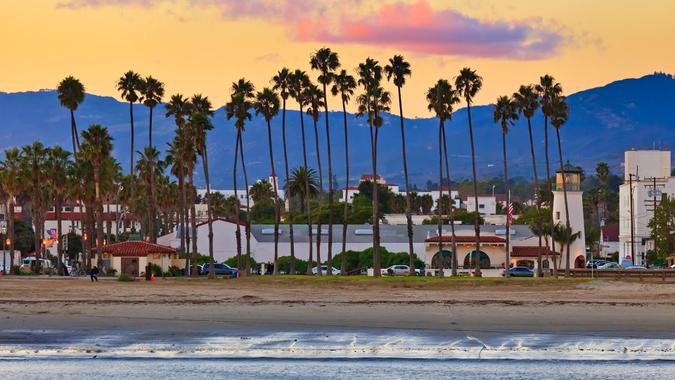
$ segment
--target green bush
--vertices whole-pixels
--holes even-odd
[[[290,274],[290,256],[282,256],[278,258],[279,271]],[[308,266],[308,262],[304,260],[296,258],[295,261],[296,274],[305,274]]]
[[[224,263],[232,268],[243,269],[243,268],[238,268],[237,262],[237,258],[238,257],[234,256],[225,261]],[[254,258],[250,257],[250,268],[255,269],[257,269],[259,264],[256,262]],[[243,254],[241,258],[242,262],[242,267],[245,263],[245,257]]]
[[[368,248],[362,251],[348,251],[345,253],[347,256],[347,272],[352,273],[362,268],[370,268],[373,266],[372,255],[372,248]],[[388,251],[385,247],[380,247],[381,261],[381,265],[383,269],[392,265],[408,265],[409,261],[408,253],[404,252],[400,252],[396,253]],[[333,256],[333,266],[338,269],[341,267],[342,253]],[[424,268],[424,262],[415,255],[415,267],[420,269]]]
[[[181,269],[176,266],[171,266],[167,269],[169,270],[165,273],[164,272],[164,276],[169,277],[177,277],[181,276]]]
[[[119,274],[118,281],[125,282],[130,282],[135,280],[129,276],[125,273]]]
[[[151,273],[157,277],[163,276],[162,275],[163,273],[161,268],[159,265],[152,263],[150,265],[150,269]]]

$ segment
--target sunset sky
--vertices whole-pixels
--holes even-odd
[[[658,71],[675,72],[675,0],[570,0],[560,1],[508,0],[414,0],[408,1],[318,0],[1,0],[0,5],[0,31],[2,38],[0,90],[8,92],[53,88],[65,76],[74,75],[84,83],[89,93],[118,97],[114,82],[124,71],[132,69],[144,75],[151,74],[166,83],[167,95],[177,92],[185,94],[200,93],[207,95],[219,106],[227,100],[230,82],[244,76],[260,87],[267,86],[272,75],[282,67],[309,69],[310,52],[326,45],[338,52],[343,66],[350,71],[369,55],[383,63],[395,53],[403,54],[412,64],[413,75],[404,89],[404,105],[408,116],[429,116],[424,103],[424,91],[439,78],[453,79],[461,67],[474,67],[484,78],[484,87],[476,103],[490,103],[499,95],[511,94],[519,85],[536,81],[541,74],[550,73],[560,81],[567,92],[573,92],[627,77],[635,77]],[[338,108],[338,99],[332,99],[331,108]]]

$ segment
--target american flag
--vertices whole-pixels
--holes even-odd
[[[513,216],[513,205],[510,198],[510,193],[509,191],[508,208],[507,215],[508,223],[511,224],[512,224]]]

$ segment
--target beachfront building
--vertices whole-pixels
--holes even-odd
[[[567,217],[565,209],[565,200],[563,188],[563,178],[564,178],[566,191],[570,225],[573,235],[578,233],[578,237],[570,244],[570,268],[581,268],[585,267],[586,257],[585,231],[583,205],[583,193],[581,190],[581,170],[568,163],[563,166],[563,172],[559,168],[556,172],[556,181],[553,191],[553,222],[565,226],[567,223]],[[567,247],[562,255],[566,257]],[[562,262],[564,267],[565,260],[563,258]],[[550,246],[554,246],[552,242]]]
[[[278,184],[277,185],[277,191],[279,199],[285,199],[285,192],[282,186],[278,181],[278,177],[272,176],[270,175],[267,180],[273,188],[274,183]],[[235,196],[235,189],[211,189],[211,193],[219,193],[223,195],[226,199]],[[245,189],[237,189],[237,198],[244,210],[246,206],[246,193]],[[204,214],[206,211],[206,189],[197,189],[196,191],[199,198],[203,200],[201,204],[205,205],[204,206]],[[253,207],[254,203],[253,199],[251,198],[249,193],[249,203],[250,207]],[[249,189],[253,186],[250,184]]]
[[[537,244],[538,240],[527,225],[514,225],[511,229],[511,259],[506,263],[505,245],[506,239],[504,226],[481,226],[481,265],[487,270],[485,275],[501,276],[502,269],[506,266],[521,265],[536,266],[538,250]],[[414,225],[413,230],[413,248],[416,255],[422,260],[428,268],[443,269],[450,269],[452,249],[449,225],[444,225],[442,233],[442,243],[440,248],[436,225]],[[213,220],[214,240],[214,257],[216,261],[221,262],[236,256],[236,222],[224,219]],[[251,226],[251,257],[260,263],[272,263],[274,259],[274,225],[255,225]],[[382,225],[381,229],[381,246],[392,252],[407,252],[408,248],[407,225]],[[458,246],[458,262],[463,271],[468,273],[471,265],[466,259],[475,248],[473,225],[456,225],[456,231]],[[372,247],[372,225],[348,225],[346,250],[361,251]],[[295,254],[298,259],[308,260],[309,244],[307,225],[295,224],[294,229]],[[290,256],[289,225],[279,225],[279,256]],[[199,253],[208,255],[208,227],[206,223],[200,223],[197,228],[197,248]],[[338,254],[342,249],[342,225],[333,225],[333,253]],[[159,238],[158,243],[177,249],[180,244],[180,235],[173,233]],[[325,225],[321,227],[322,255],[324,261],[328,246],[327,242],[328,229]],[[551,268],[553,256],[546,258],[546,249],[542,247],[543,268]],[[240,226],[242,233],[242,253],[245,254],[245,230],[246,226],[243,222]],[[311,243],[315,251],[317,228],[313,226],[314,238]]]
[[[482,215],[493,215],[497,214],[497,203],[500,202],[504,206],[506,202],[506,196],[502,194],[486,195],[478,195],[478,207],[476,205],[475,198],[473,194],[469,194],[464,197],[464,201],[465,207],[468,212],[475,212],[477,208],[478,212]]]
[[[667,150],[630,150],[625,152],[624,161],[624,183],[620,186],[619,197],[619,249],[620,261],[631,261],[638,265],[645,265],[646,243],[651,236],[651,231],[648,225],[654,214],[654,206],[659,204],[663,196],[675,197],[675,177],[671,175],[671,152]]]
[[[154,264],[159,266],[163,272],[168,272],[170,267],[174,266],[181,270],[185,268],[186,264],[186,260],[180,257],[179,253],[173,248],[168,246],[142,241],[126,241],[121,243],[108,244],[103,247],[103,252],[102,263],[97,263],[95,258],[92,259],[92,265],[97,265],[108,270],[113,270],[118,274],[125,274],[131,277],[137,277],[143,275],[148,264]],[[95,257],[96,247],[92,248],[92,256]]]

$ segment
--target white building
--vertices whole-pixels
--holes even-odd
[[[654,213],[654,198],[658,204],[663,196],[675,197],[675,177],[671,176],[671,152],[666,150],[630,150],[625,152],[624,171],[624,183],[620,186],[619,197],[619,246],[620,260],[633,260],[637,264],[644,265],[644,256],[647,250],[646,242],[650,237],[651,231],[648,225]],[[632,194],[632,211],[631,208],[631,192]],[[631,230],[634,236],[631,240]]]
[[[585,268],[586,256],[585,233],[583,206],[583,193],[580,188],[581,184],[581,171],[568,163],[564,167],[565,188],[567,195],[567,199],[570,225],[573,234],[579,233],[578,238],[570,245],[570,268]],[[553,191],[553,222],[557,224],[566,225],[567,221],[565,209],[565,201],[563,189],[563,174],[559,168],[556,172],[556,182]],[[567,248],[562,254],[565,258]],[[564,269],[565,263],[563,258],[562,266]]]
[[[488,195],[482,195],[478,194],[478,212],[482,215],[493,215],[497,214],[497,203],[500,202],[504,206],[506,202],[506,196],[502,194]],[[475,212],[476,210],[475,198],[473,194],[469,195],[466,195],[464,201],[466,210],[469,212]]]
[[[267,180],[273,187],[275,182],[277,183],[277,194],[280,199],[285,199],[285,191],[278,182],[278,177],[269,176]],[[218,193],[222,194],[225,198],[234,197],[235,195],[235,189],[211,189],[211,193]],[[236,195],[240,202],[243,207],[246,207],[246,193],[245,189],[238,189]],[[206,195],[206,188],[202,189],[196,189],[197,195],[204,199]],[[251,197],[249,200],[250,207],[254,207],[254,202]],[[253,186],[249,185],[249,189]]]

